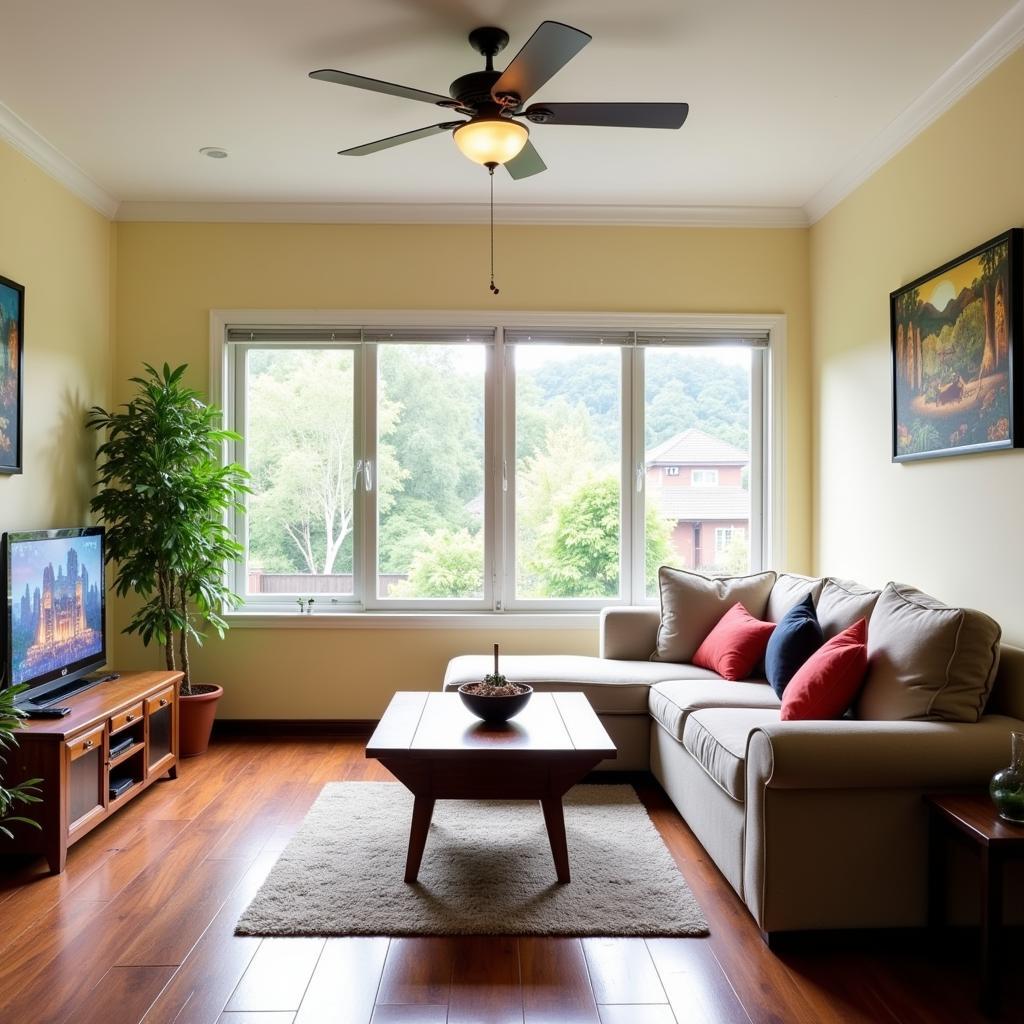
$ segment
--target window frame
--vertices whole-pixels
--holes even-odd
[[[719,486],[719,472],[717,468],[703,468],[695,467],[691,469],[690,487],[715,487]],[[709,482],[700,482],[696,479],[699,474],[709,474],[713,479]]]
[[[735,527],[730,526],[726,527],[715,527],[715,553],[716,559],[724,553],[733,539],[736,532]],[[723,544],[723,537],[726,538]]]
[[[332,595],[329,608],[317,608],[317,617],[335,617],[419,625],[484,626],[496,616],[519,622],[575,621],[608,605],[650,604],[644,577],[644,503],[646,490],[644,436],[644,345],[621,345],[621,437],[620,596],[616,599],[515,599],[515,379],[511,344],[505,345],[504,329],[546,328],[573,331],[689,332],[697,345],[713,344],[728,334],[766,333],[768,344],[751,352],[751,528],[749,532],[751,567],[784,563],[784,445],[786,406],[784,391],[787,321],[784,315],[655,314],[450,311],[213,309],[210,313],[210,396],[224,409],[226,425],[235,428],[245,414],[244,371],[239,374],[237,353],[246,343],[227,341],[228,330],[367,329],[377,328],[494,330],[494,342],[488,345],[485,375],[485,562],[483,599],[378,599],[375,496],[360,488],[354,527],[354,595]],[[376,351],[366,340],[357,346],[354,443],[356,460],[371,449],[376,473],[376,407],[368,391],[371,369],[376,381]],[[280,622],[304,625],[312,616],[298,616],[289,597],[283,601],[273,595],[251,595],[240,610],[226,613],[231,622],[258,625]],[[225,581],[245,596],[245,561],[225,567]],[[225,444],[224,458],[244,463],[245,441]],[[247,545],[247,528],[240,513],[226,521]]]

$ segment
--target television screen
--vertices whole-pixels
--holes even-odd
[[[8,616],[7,628],[8,642],[7,677],[9,684],[37,687],[54,680],[70,681],[105,662],[103,529],[99,528],[8,534],[6,548]]]

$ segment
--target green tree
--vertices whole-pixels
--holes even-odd
[[[353,378],[354,363],[351,351],[307,349],[259,352],[260,360],[250,364],[248,455],[253,478],[250,505],[250,559],[268,571],[328,574],[335,572],[341,555],[349,556],[341,563],[351,570],[351,537],[354,513]],[[378,500],[382,515],[388,511],[405,472],[397,465],[393,448],[383,440],[378,446]],[[396,407],[385,398],[378,403],[378,421],[385,435],[397,414]]]
[[[548,535],[537,564],[543,595],[553,597],[611,597],[619,594],[620,502],[619,484],[614,476],[590,479],[569,495],[554,509]],[[645,560],[648,574],[667,559],[669,551],[667,523],[651,508],[646,518],[646,543]]]
[[[483,532],[472,535],[466,530],[455,531],[441,530],[423,539],[421,547],[413,557],[408,579],[393,585],[390,596],[408,598],[463,598],[481,596],[483,589],[484,567]]]
[[[473,511],[474,503],[483,493],[484,382],[482,350],[445,345],[404,344],[381,346],[378,353],[381,397],[396,410],[393,419],[380,429],[380,438],[393,452],[402,477],[392,489],[393,503],[379,515],[379,571],[393,573],[407,573],[423,537],[442,529],[478,531],[482,525],[480,516]],[[388,484],[382,475],[381,486]]]

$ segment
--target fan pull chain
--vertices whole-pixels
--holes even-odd
[[[488,167],[490,179],[490,286],[490,290],[496,297],[501,290],[494,284],[494,185],[493,181],[494,173],[494,165],[492,164]]]

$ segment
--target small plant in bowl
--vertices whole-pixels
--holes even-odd
[[[482,681],[463,684],[458,691],[463,704],[473,714],[487,723],[502,723],[506,722],[524,709],[533,693],[533,688],[524,683],[510,682],[499,670],[499,644],[494,644],[494,672],[485,676]]]

